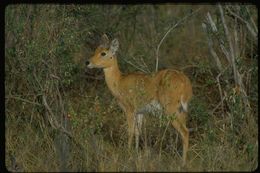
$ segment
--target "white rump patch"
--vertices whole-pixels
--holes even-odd
[[[183,99],[183,94],[181,97],[181,105],[184,111],[187,112],[188,112],[188,106],[187,102],[184,102]]]

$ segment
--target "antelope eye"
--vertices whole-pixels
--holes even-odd
[[[106,54],[107,53],[103,52],[102,51],[101,56],[105,56]]]

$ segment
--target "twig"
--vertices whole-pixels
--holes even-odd
[[[237,30],[238,25],[237,22],[237,18],[235,18],[234,23],[235,21],[234,28],[234,57],[239,58],[239,54],[240,50],[239,52],[238,42],[238,38],[239,40]]]
[[[221,72],[220,72],[216,78],[219,91],[221,99],[220,103],[221,103],[222,112],[224,115],[224,106],[223,102],[224,98],[222,94],[222,90],[221,85],[219,79],[220,76],[227,70],[229,66],[228,66]],[[212,109],[215,111],[216,108]]]
[[[247,13],[249,14],[250,20],[256,32],[256,36],[258,33],[258,28],[255,23],[252,17],[252,15],[250,15],[247,5],[246,7]]]
[[[208,45],[210,52],[213,57],[215,61],[219,71],[222,71],[222,65],[217,54],[213,48],[213,42],[210,36],[208,35],[207,30],[207,25],[203,23],[202,26],[206,33],[207,33],[206,36],[207,34]],[[209,24],[210,24],[213,31],[216,32],[217,32],[217,29],[214,22],[213,21],[209,12],[208,12],[207,16],[209,17],[207,17]]]
[[[142,57],[140,58],[143,64],[143,68],[144,67],[147,69],[148,73],[152,73],[151,72],[147,65]]]
[[[207,14],[207,18],[209,23],[211,27],[213,32],[217,32],[217,28],[209,12]]]
[[[159,158],[161,158],[161,156],[162,144],[165,137],[166,132],[170,123],[170,122],[169,120],[163,134],[160,145]]]
[[[78,146],[79,146],[81,151],[85,151],[86,150],[84,146],[74,138],[74,136],[66,129],[62,125],[58,123],[56,119],[55,118],[54,125],[52,121],[53,121],[52,119],[51,122],[49,118],[49,121],[52,127],[53,128],[57,130],[58,130],[63,133],[67,136]],[[45,106],[51,115],[53,118],[54,116],[54,115],[51,109],[47,103],[46,98],[47,97],[43,96],[43,102]],[[107,160],[109,160],[109,158],[105,156],[98,152],[98,153],[95,154],[100,155],[98,156],[102,157]],[[126,166],[124,164],[120,163],[118,163],[122,166]],[[97,151],[95,150],[97,149],[93,148],[94,150],[92,151]],[[92,147],[94,146],[89,145]]]
[[[234,48],[233,48],[231,36],[228,29],[225,19],[223,9],[221,5],[219,3],[218,5],[221,16],[222,23],[224,27],[224,29],[229,45],[230,53],[230,57],[228,57],[232,60],[229,62],[233,63],[231,64],[233,68],[235,82],[238,83],[237,75],[236,70],[235,60],[234,53]]]
[[[198,65],[190,64],[192,65],[188,65],[180,68],[182,70],[184,70],[188,68],[193,68],[194,67],[199,68],[199,66]]]
[[[141,68],[140,68],[129,61],[125,60],[123,60],[134,67],[139,70],[145,73],[148,73],[146,71]]]
[[[249,31],[252,35],[255,40],[257,37],[258,30],[257,29],[253,20],[251,16],[250,17],[252,24],[253,22],[253,26],[254,28],[252,28],[250,24],[240,16],[232,11],[231,10],[229,7],[226,8],[230,14],[238,19],[245,24]],[[255,32],[254,30],[255,29]]]
[[[141,65],[140,60],[136,61],[138,60],[133,56],[132,55],[132,59],[134,59],[135,63],[139,65],[139,68],[144,68],[145,70],[143,70],[147,72],[145,73],[150,73],[150,71],[144,61],[142,57],[140,56],[139,60],[140,58],[142,63]],[[147,68],[149,70],[146,70]]]
[[[236,69],[235,58],[236,58],[234,54],[234,48],[232,44],[231,34],[230,36],[229,32],[228,27],[227,27],[224,15],[222,6],[220,4],[218,5],[221,16],[221,18],[224,28],[225,32],[229,45],[230,50],[230,54],[231,64],[233,71],[235,83],[237,85],[240,87],[240,90],[243,95],[242,97],[244,105],[245,105],[246,112],[249,112],[250,110],[250,103],[247,97],[248,97],[246,93],[245,88],[243,83],[242,78],[237,68]]]
[[[46,100],[45,94],[44,96],[43,94],[42,99],[43,103],[45,107],[48,111],[50,115],[50,117],[47,112],[46,114],[48,115],[48,119],[50,123],[51,127],[52,125],[52,128],[56,129],[61,127],[60,126],[55,118],[54,114],[48,104]]]
[[[195,151],[197,150],[191,150],[191,149],[189,150],[193,152],[197,155],[196,156],[192,158],[189,162],[192,163],[193,161],[194,160],[198,157],[200,157],[200,159],[203,159],[203,155],[202,157],[198,152]]]
[[[12,96],[7,96],[9,97],[5,97],[5,99],[10,99],[10,98],[22,101],[28,103],[40,106],[44,106],[40,104],[35,102],[29,101],[29,100],[18,97]]]
[[[211,112],[210,114],[213,115],[216,110],[217,110],[220,105],[223,105],[223,102],[226,97],[225,95],[221,100],[215,107]],[[222,109],[223,111],[223,108]]]
[[[221,42],[220,47],[226,58],[230,65],[232,63],[229,57],[230,57],[229,53],[223,44]]]
[[[181,23],[186,20],[186,19],[194,14],[200,10],[202,8],[198,8],[198,9],[190,14],[187,15],[176,23],[175,25],[168,29],[168,30],[160,41],[157,47],[156,52],[156,72],[158,71],[159,55],[159,49],[162,43],[166,37],[170,32],[172,30],[175,28]]]

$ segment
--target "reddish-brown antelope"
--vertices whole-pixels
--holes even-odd
[[[188,108],[188,104],[192,96],[192,88],[190,80],[181,72],[175,70],[165,69],[153,74],[144,74],[140,73],[122,74],[118,66],[116,54],[119,47],[119,43],[117,39],[114,39],[109,45],[109,40],[107,36],[103,34],[101,44],[95,51],[94,55],[87,62],[89,68],[102,68],[104,72],[107,85],[110,90],[127,116],[128,132],[128,147],[131,148],[133,137],[135,134],[135,140],[136,148],[138,148],[139,142],[139,137],[141,130],[143,115],[146,112],[154,113],[158,110],[163,111],[163,116],[171,117],[169,119],[174,128],[180,133],[182,139],[183,149],[183,164],[185,164],[186,160],[189,142],[189,132],[186,126],[186,120]]]

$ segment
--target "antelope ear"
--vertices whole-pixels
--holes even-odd
[[[110,51],[111,51],[114,56],[119,47],[119,41],[116,39],[114,39],[111,43],[110,47]]]
[[[103,34],[101,38],[100,47],[107,48],[109,47],[109,39],[107,35],[105,34]]]

